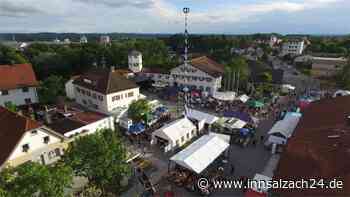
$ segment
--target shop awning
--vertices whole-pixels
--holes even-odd
[[[193,143],[185,149],[173,156],[170,160],[173,161],[179,165],[192,171],[199,174],[204,170],[218,157],[229,147],[229,143],[225,141],[218,136],[214,135],[205,135],[200,138]]]

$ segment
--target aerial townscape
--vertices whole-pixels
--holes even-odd
[[[199,196],[226,197],[287,197],[350,196],[350,35],[344,34],[279,33],[191,33],[201,17],[207,17],[191,6],[175,9],[176,13],[160,9],[157,1],[126,1],[132,10],[150,3],[150,8],[160,12],[166,17],[177,15],[178,33],[101,33],[32,33],[6,27],[0,34],[0,197],[194,197]],[[13,5],[9,2],[0,0],[0,25],[11,26],[12,21],[23,20],[29,8],[27,4],[17,5],[18,12],[11,11]],[[307,3],[293,3],[304,5],[300,10],[288,11],[289,4],[279,4],[275,17],[282,11],[293,12],[311,11],[338,1],[324,1],[314,0],[320,7]],[[103,5],[126,10],[119,1],[107,1]],[[255,9],[269,9],[265,3],[255,8],[239,7],[249,12]],[[223,20],[217,15],[218,24]],[[207,27],[215,24],[208,22]]]

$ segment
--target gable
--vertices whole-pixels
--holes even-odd
[[[212,76],[211,76],[205,72],[204,72],[201,70],[189,64],[187,65],[187,69],[184,64],[179,66],[175,68],[174,67],[171,71],[171,74],[175,74],[188,75],[194,75],[199,76],[214,77]]]

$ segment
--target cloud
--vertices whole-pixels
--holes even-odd
[[[95,4],[99,4],[112,7],[115,8],[129,7],[142,8],[148,8],[152,7],[153,3],[153,1],[151,0],[72,0],[74,1],[78,1],[84,3]]]
[[[22,17],[30,15],[44,13],[44,11],[25,2],[21,2],[17,0],[16,1],[4,0],[0,0],[0,16],[13,17]]]

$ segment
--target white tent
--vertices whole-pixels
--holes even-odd
[[[299,121],[300,117],[291,115],[288,115],[290,116],[286,116],[283,120],[278,121],[271,129],[268,133],[269,135],[278,133],[285,137],[287,139],[291,137]]]
[[[152,142],[150,143],[154,144],[155,142],[155,138],[158,137],[167,140],[169,143],[167,148],[166,146],[166,151],[170,150],[176,146],[180,146],[187,142],[188,141],[193,137],[196,135],[196,127],[191,121],[186,118],[182,118],[164,126],[152,133]]]
[[[346,90],[340,90],[336,91],[333,95],[333,97],[342,96],[346,96],[350,95],[350,91]]]
[[[268,187],[267,183],[272,180],[272,178],[261,174],[255,174],[253,181],[254,181],[252,186],[252,190],[257,191],[255,192],[265,193],[267,192],[269,188]]]
[[[228,128],[229,129],[240,129],[244,127],[244,126],[248,123],[244,121],[236,118],[227,118],[223,117],[217,122],[224,127]]]
[[[218,100],[225,101],[233,101],[235,99],[236,95],[236,93],[234,92],[214,92],[213,97]]]
[[[295,89],[295,87],[289,84],[283,84],[282,87],[282,91],[285,92],[294,91]]]
[[[239,95],[241,96],[237,97],[237,100],[239,100],[244,103],[245,103],[251,98],[245,94],[242,94],[244,95]]]
[[[192,109],[186,107],[186,115],[188,118],[197,120],[199,122],[203,120],[205,121],[205,123],[210,125],[216,122],[219,118],[213,115],[207,113]]]
[[[224,140],[218,136],[214,135],[205,135],[200,138],[185,149],[173,156],[169,159],[184,167],[195,172],[195,173],[200,174],[204,170],[219,156],[229,147],[229,143]]]

